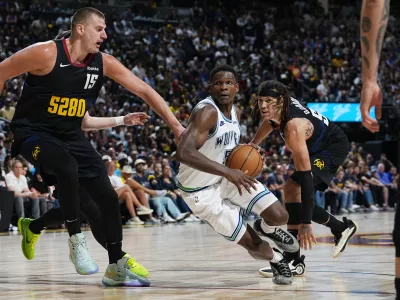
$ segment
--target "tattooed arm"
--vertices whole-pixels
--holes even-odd
[[[363,0],[361,12],[360,29],[360,35],[362,55],[362,75],[363,85],[361,97],[361,112],[364,126],[372,132],[376,132],[379,131],[379,125],[377,121],[371,118],[369,114],[371,107],[375,106],[376,110],[375,114],[377,119],[381,119],[381,112],[382,96],[380,88],[377,82],[377,76],[382,45],[389,18],[390,6],[390,0]]]

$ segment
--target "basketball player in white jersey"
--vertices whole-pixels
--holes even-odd
[[[232,103],[238,91],[237,74],[231,66],[221,65],[211,71],[210,78],[211,82],[210,89],[211,96],[199,102],[192,112],[188,126],[179,143],[176,155],[177,160],[181,162],[178,178],[179,182],[179,187],[183,192],[183,198],[195,215],[209,223],[215,231],[227,239],[244,247],[253,258],[270,261],[271,266],[274,270],[273,282],[277,284],[291,284],[293,279],[287,262],[279,251],[271,248],[268,243],[260,238],[253,228],[245,224],[242,214],[254,212],[260,215],[263,220],[261,224],[262,230],[257,230],[273,240],[279,247],[286,251],[295,252],[299,249],[299,244],[293,236],[278,227],[287,223],[288,214],[284,207],[271,192],[260,183],[239,170],[230,169],[224,165],[225,160],[231,151],[239,142],[240,137],[239,122],[239,112]]]

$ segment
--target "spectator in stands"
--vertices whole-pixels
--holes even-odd
[[[332,184],[332,188],[331,191],[332,191],[337,195],[337,199],[339,202],[339,212],[344,213],[348,213],[349,211],[345,208],[349,206],[348,205],[349,190],[346,186],[346,181],[344,177],[344,171],[340,168],[337,172],[336,176],[332,181],[331,186]]]
[[[18,218],[25,218],[25,210],[24,203],[29,201],[32,205],[32,217],[35,219],[40,217],[40,207],[46,207],[46,200],[42,198],[38,198],[38,193],[30,191],[27,183],[26,176],[22,175],[23,171],[23,166],[20,160],[15,160],[12,164],[12,171],[5,176],[7,186],[10,191],[14,191],[15,199],[15,205],[16,213]]]
[[[48,203],[51,202],[49,201],[54,202],[50,200],[50,189],[43,181],[42,177],[39,173],[35,173],[32,180],[28,183],[28,185],[30,189],[30,191],[36,193],[40,204],[40,207],[41,215],[45,213],[49,209],[53,207],[53,203]]]
[[[179,190],[177,185],[175,181],[171,175],[171,167],[168,163],[168,165],[161,166],[161,163],[156,163],[154,166],[154,171],[157,179],[160,184],[161,188],[162,188],[168,191],[167,196],[171,198],[177,206],[181,212],[186,213],[190,213],[190,216],[185,219],[186,222],[200,222],[200,219],[194,216],[192,212],[182,197],[181,191]]]
[[[126,223],[128,225],[145,224],[137,215],[142,215],[150,215],[150,218],[153,210],[141,204],[129,186],[123,183],[121,177],[114,175],[116,169],[114,161],[107,161],[106,164],[108,175],[111,183],[113,187],[117,193],[120,204],[124,203],[131,217]],[[135,206],[138,214],[136,215]]]
[[[175,204],[169,197],[163,196],[154,196],[149,199],[150,205],[154,210],[159,218],[162,218],[164,222],[169,223],[178,222],[183,220],[190,216],[190,213],[182,213]],[[135,181],[153,191],[156,191],[150,188],[152,184],[156,184],[159,188],[157,180],[153,174],[150,178],[149,175],[145,179],[144,172],[144,167],[146,163],[143,159],[139,159],[135,161],[136,173],[134,176]]]
[[[12,105],[12,100],[9,98],[8,97],[5,101],[5,105],[0,111],[0,117],[2,117],[10,121],[11,121],[14,115],[15,111],[15,107],[13,106]]]

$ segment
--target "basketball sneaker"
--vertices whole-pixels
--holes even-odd
[[[275,227],[275,228],[274,232],[270,233],[265,233],[261,227],[261,225],[262,219],[259,219],[254,222],[254,229],[257,233],[258,235],[266,237],[270,239],[275,242],[276,245],[281,249],[286,252],[294,252],[298,251],[300,247],[299,243],[295,237],[287,231],[282,229],[282,228],[273,226]]]
[[[304,261],[305,257],[303,254],[300,258],[296,259],[293,260],[288,263],[290,269],[293,276],[298,277],[303,276],[305,272],[305,265]],[[259,274],[264,277],[270,278],[273,277],[273,272],[271,266],[259,269]],[[285,254],[284,252],[284,256],[287,258]]]
[[[106,286],[118,286],[141,287],[145,287],[150,286],[150,281],[144,277],[140,276],[136,273],[132,272],[132,269],[130,261],[133,259],[128,256],[130,255],[126,255],[114,264],[109,264],[102,280],[102,283]]]
[[[292,284],[293,280],[293,276],[289,266],[288,263],[284,257],[278,263],[274,263],[270,261],[270,265],[272,270],[273,276],[272,280],[274,284],[281,285],[288,285]],[[281,252],[273,248],[273,251],[277,252]]]
[[[35,252],[35,245],[39,238],[40,234],[34,234],[29,228],[29,226],[33,220],[34,219],[26,218],[19,218],[18,223],[18,229],[22,236],[21,246],[22,250],[23,253],[26,258],[26,259],[31,260],[34,258]]]
[[[344,251],[348,243],[351,238],[356,232],[358,228],[358,224],[355,222],[351,220],[349,220],[345,217],[343,217],[343,221],[345,225],[345,230],[343,231],[338,235],[334,235],[334,246],[332,247],[331,254],[333,258],[339,257],[340,253]]]
[[[83,233],[77,233],[79,234],[72,235],[69,239],[70,256],[69,257],[71,261],[74,265],[77,272],[82,275],[90,275],[98,272],[99,269],[98,266],[92,257],[88,249],[86,239]]]
[[[149,271],[135,260],[135,259],[131,257],[127,254],[126,254],[123,256],[128,258],[127,263],[127,264],[130,268],[130,271],[133,273],[138,275],[142,277],[149,277]]]

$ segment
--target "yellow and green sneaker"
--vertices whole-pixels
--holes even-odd
[[[138,263],[135,259],[131,257],[127,254],[125,254],[123,258],[128,258],[126,265],[129,267],[131,272],[138,275],[142,277],[149,277],[149,272],[145,267]]]
[[[22,236],[21,248],[24,255],[28,260],[32,260],[34,258],[35,252],[35,245],[39,238],[40,234],[34,234],[29,228],[30,223],[34,220],[33,219],[27,218],[19,218],[18,223],[18,227],[19,231]]]

